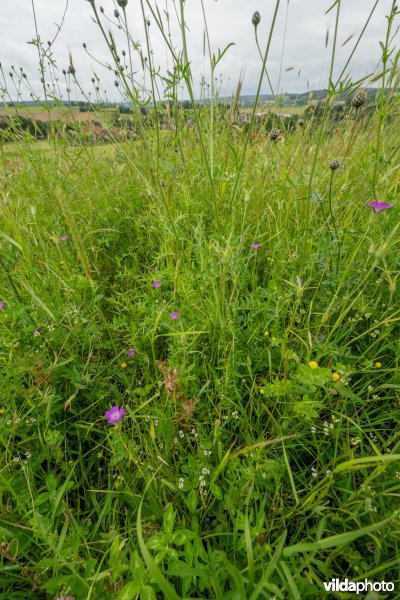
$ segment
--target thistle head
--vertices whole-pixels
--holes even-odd
[[[356,108],[359,108],[364,105],[367,99],[367,95],[365,91],[361,90],[356,93],[353,97],[352,102],[352,106]]]
[[[279,137],[281,133],[279,129],[275,128],[272,128],[269,133],[269,137],[272,141],[276,141]]]
[[[252,19],[252,23],[256,29],[259,24],[261,19],[261,16],[259,12],[257,11],[253,13]]]
[[[337,159],[335,159],[330,162],[329,167],[332,170],[330,171],[334,171],[340,168],[341,164],[339,160]]]

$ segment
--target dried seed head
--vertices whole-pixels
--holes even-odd
[[[358,108],[365,104],[367,97],[367,95],[365,91],[361,90],[354,95],[352,101],[352,106],[356,108]]]
[[[298,125],[300,126],[304,126],[304,121],[305,120],[301,119],[298,121]]]
[[[254,13],[252,19],[252,23],[254,26],[256,28],[260,22],[261,18],[261,16],[259,12],[257,11],[255,12]]]
[[[274,141],[278,139],[281,133],[279,129],[275,128],[272,128],[269,133],[269,135],[270,139]]]
[[[115,8],[114,13],[115,18],[116,18],[118,19],[120,15],[119,11],[116,9]]]
[[[68,68],[68,73],[72,75],[75,75],[76,71],[75,67],[71,64]]]
[[[117,0],[117,4],[122,8],[125,8],[127,6],[128,2],[128,0]]]
[[[341,165],[340,161],[338,159],[334,159],[329,165],[329,168],[333,171],[339,169]]]

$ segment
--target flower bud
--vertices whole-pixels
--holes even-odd
[[[254,13],[252,19],[252,24],[253,24],[255,28],[259,25],[261,18],[261,16],[259,12],[257,11],[255,12]]]

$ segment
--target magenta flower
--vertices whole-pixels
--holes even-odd
[[[0,302],[0,309],[1,309],[5,308],[5,302]]]
[[[126,413],[125,409],[119,407],[119,406],[115,405],[106,411],[103,416],[107,419],[108,424],[113,424],[117,423],[122,420],[123,415]]]
[[[68,236],[64,235],[65,236],[60,236],[59,239],[61,241],[66,241],[68,238]]]
[[[162,284],[161,283],[160,281],[156,281],[152,283],[152,287],[155,288],[160,288]]]
[[[373,209],[375,213],[388,209],[393,207],[393,205],[385,202],[380,202],[377,200],[375,200],[367,204],[367,206]]]
[[[128,349],[127,356],[131,358],[134,357],[137,351],[136,349],[130,349],[129,351]]]
[[[256,250],[260,248],[261,246],[261,244],[259,243],[253,243],[252,245],[251,243],[251,248],[256,249]]]
[[[179,317],[179,312],[177,311],[172,311],[169,315],[172,320],[177,320]]]

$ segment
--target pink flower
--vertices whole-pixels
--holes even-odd
[[[5,302],[0,302],[0,309],[1,309],[5,308]]]
[[[172,311],[169,315],[172,320],[177,320],[179,317],[179,312],[177,311]]]
[[[251,248],[256,249],[256,250],[260,248],[261,246],[261,244],[259,243],[253,243],[252,245],[251,243]]]
[[[120,421],[125,413],[126,413],[125,409],[121,408],[120,407],[116,405],[107,410],[103,416],[107,419],[108,424],[114,424]]]
[[[393,205],[385,202],[380,202],[377,200],[375,200],[367,204],[367,206],[373,209],[375,213],[388,209],[393,207]]]
[[[131,358],[134,357],[137,351],[136,349],[130,349],[129,351],[128,349],[127,356]]]
[[[152,287],[155,288],[160,288],[162,284],[161,283],[160,281],[156,281],[152,283]]]

